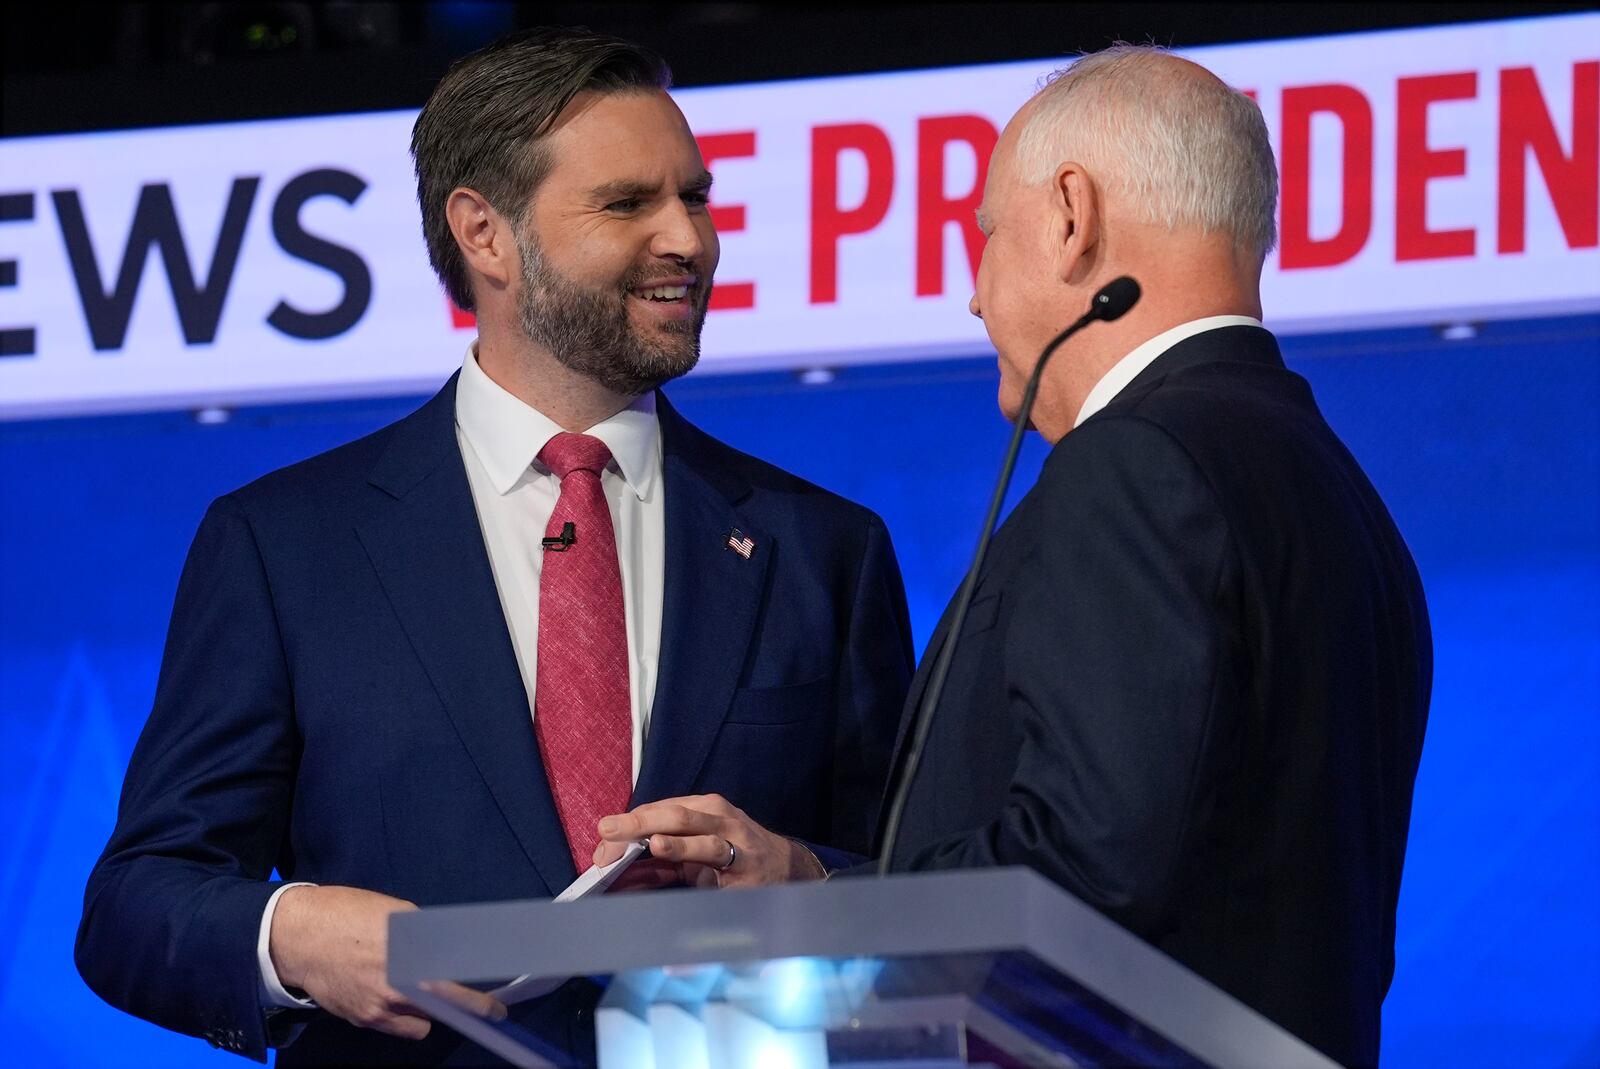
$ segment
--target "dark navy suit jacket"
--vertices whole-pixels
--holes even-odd
[[[1422,590],[1412,559],[1379,496],[1318,411],[1307,382],[1284,367],[1273,336],[1258,327],[1225,327],[1188,338],[1155,360],[1119,396],[1055,445],[1037,481],[996,534],[976,589],[903,823],[892,867],[898,870],[1027,864],[1341,1062],[1369,1065],[1377,1059],[1380,1005],[1392,974],[1396,902],[1431,683],[1431,641]],[[931,641],[907,703],[914,706],[947,632],[943,624]]]
[[[89,879],[76,953],[80,973],[105,1000],[139,1016],[258,1058],[287,1015],[269,1023],[260,1007],[256,939],[264,905],[281,878],[362,887],[422,904],[553,896],[576,877],[541,764],[523,685],[497,595],[454,429],[455,379],[418,412],[376,434],[270,475],[213,503],[200,527],[180,582],[153,710],[131,758],[114,834]],[[660,671],[634,801],[718,791],[770,829],[806,840],[830,863],[867,851],[912,658],[902,582],[885,527],[873,513],[710,439],[661,401],[666,557]],[[424,1044],[393,1040],[319,1013],[280,1055],[280,1064],[466,1063],[489,1056],[438,1026]],[[565,990],[517,1008],[518,1019],[559,1049],[592,1044],[591,992]],[[756,542],[748,560],[725,545],[735,527]]]

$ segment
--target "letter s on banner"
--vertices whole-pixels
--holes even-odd
[[[272,228],[275,240],[287,254],[333,272],[344,284],[344,294],[339,303],[325,312],[306,313],[281,300],[267,317],[268,324],[288,336],[306,340],[318,340],[334,337],[352,328],[364,314],[372,298],[372,278],[368,266],[357,252],[304,231],[298,216],[305,202],[319,196],[333,196],[353,205],[367,187],[366,181],[347,171],[325,167],[300,174],[287,183],[277,197],[272,210]]]

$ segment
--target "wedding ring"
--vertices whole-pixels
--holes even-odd
[[[728,855],[726,861],[715,869],[719,872],[725,872],[732,868],[737,859],[737,851],[731,841],[725,840],[728,850]]]

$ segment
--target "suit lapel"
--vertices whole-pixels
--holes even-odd
[[[433,400],[398,428],[369,480],[393,499],[357,531],[401,624],[465,747],[549,893],[563,889],[576,875],[549,789],[532,726],[525,689],[511,644],[455,434],[455,378]],[[449,804],[449,798],[439,795],[431,804]]]
[[[716,453],[723,448],[686,423],[661,396],[657,405],[662,432],[665,522],[665,567],[659,671],[634,803],[689,793],[730,707],[758,621],[769,560],[781,549],[734,507],[750,490]],[[735,529],[756,543],[748,560],[729,547],[728,538]]]

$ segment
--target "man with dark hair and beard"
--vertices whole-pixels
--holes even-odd
[[[130,1012],[257,1059],[277,1044],[280,1064],[466,1064],[491,1057],[430,1022],[385,982],[387,916],[419,905],[556,895],[591,861],[600,817],[652,799],[693,794],[737,807],[781,834],[766,853],[653,876],[736,882],[752,866],[814,876],[867,850],[912,657],[903,588],[885,528],[872,513],[711,439],[679,417],[655,388],[693,367],[719,249],[706,204],[710,179],[657,56],[622,41],[581,30],[543,30],[511,36],[455,64],[416,120],[412,146],[429,257],[455,302],[477,312],[478,334],[458,375],[416,413],[374,435],[275,473],[215,501],[200,526],[180,583],[154,707],[130,761],[116,828],[88,883],[76,961],[101,997]],[[592,986],[576,983],[511,1009],[515,1019],[556,1050],[592,1051]],[[450,986],[455,999],[488,1016],[507,1012],[486,995]]]

